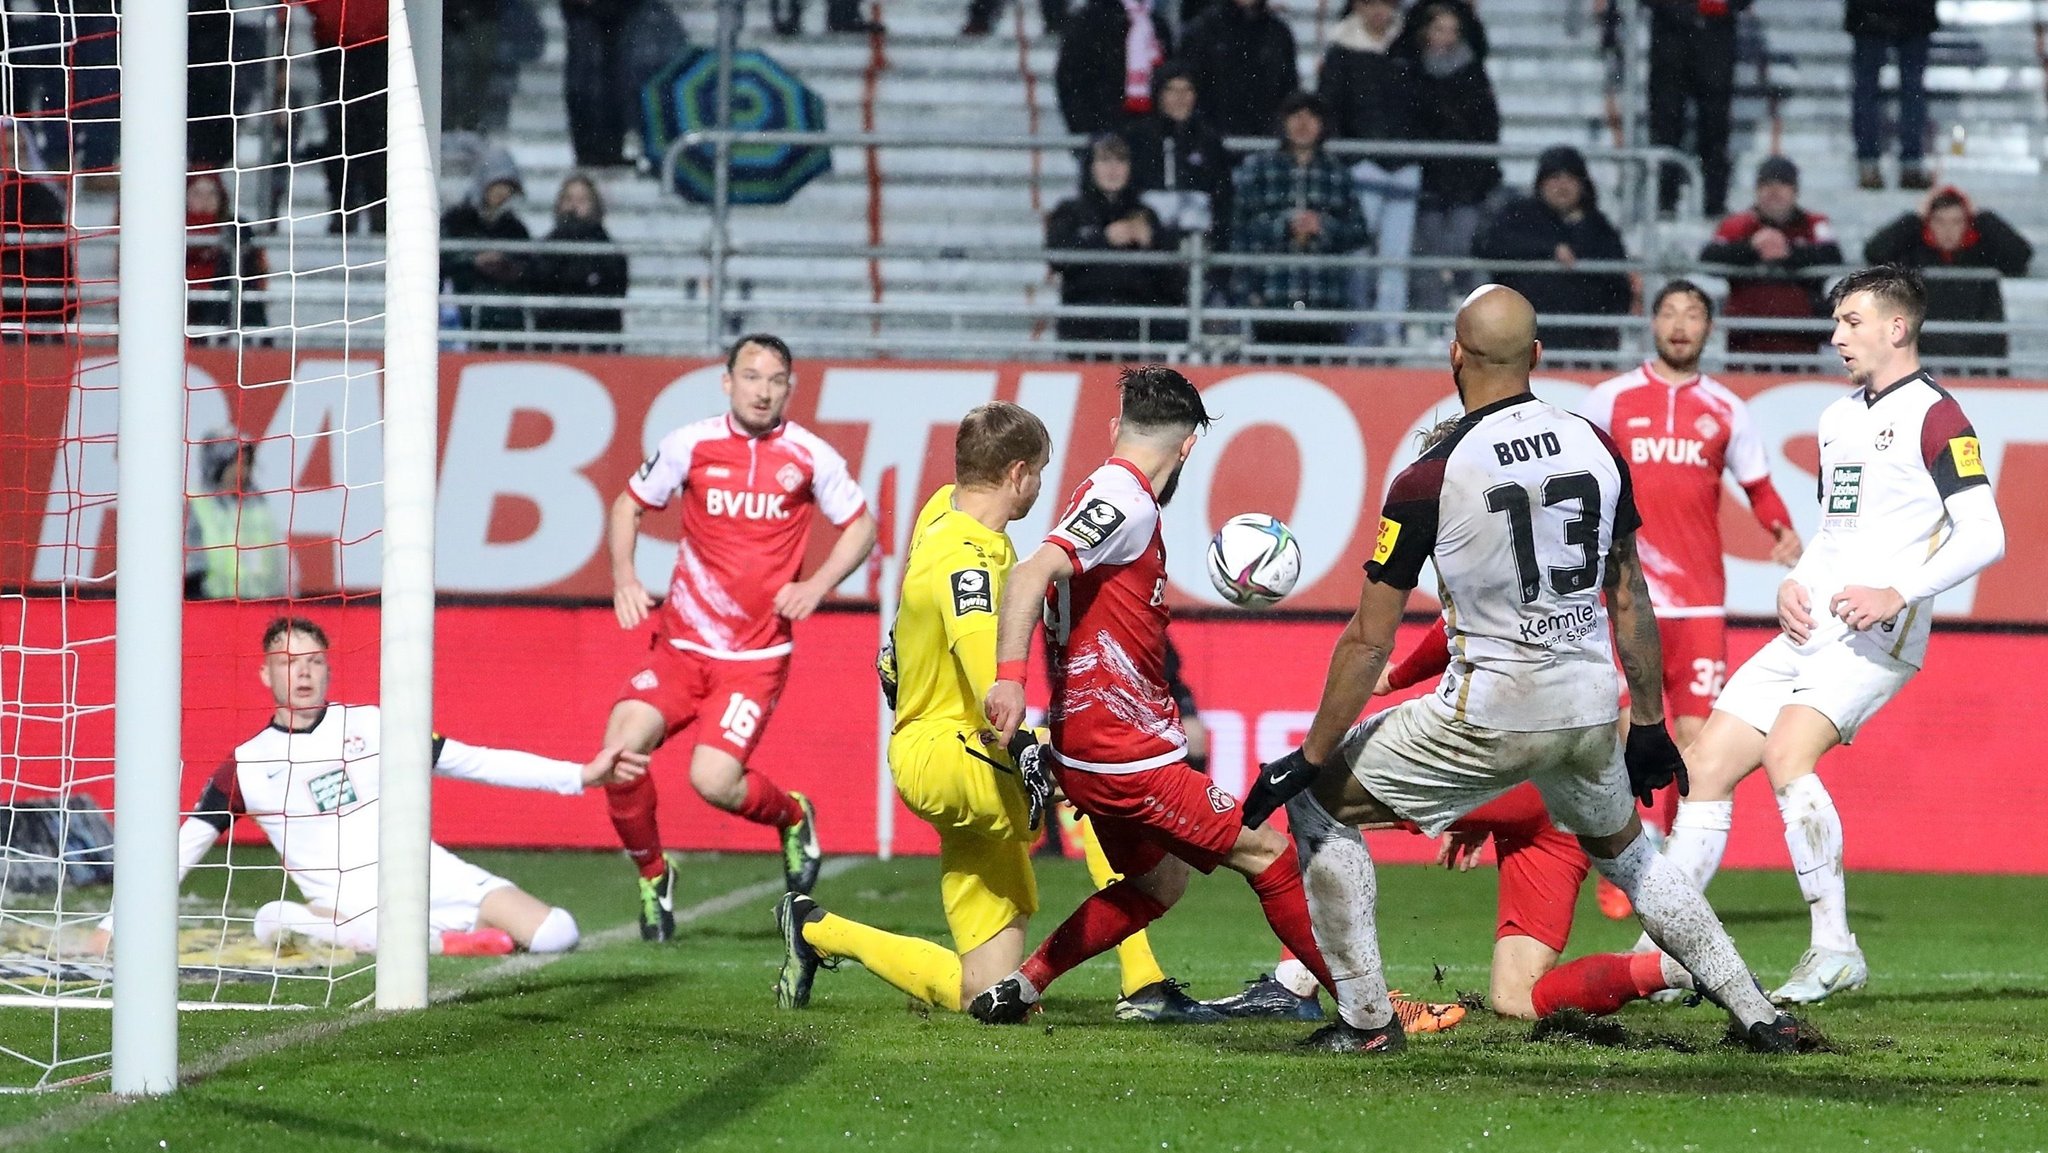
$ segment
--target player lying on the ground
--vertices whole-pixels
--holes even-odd
[[[777,336],[755,333],[738,339],[728,353],[722,386],[730,401],[729,411],[667,434],[611,506],[607,537],[617,619],[623,629],[638,628],[660,604],[647,662],[629,678],[607,719],[604,742],[648,754],[694,724],[689,776],[696,792],[716,808],[779,830],[787,890],[808,893],[822,864],[814,808],[803,794],[787,791],[748,764],[772,717],[790,669],[793,623],[807,618],[831,589],[860,565],[876,541],[877,525],[843,458],[817,435],[783,417],[796,382],[790,350]],[[638,872],[642,938],[667,942],[674,935],[674,866],[661,850],[654,779],[646,775],[607,787],[610,819]],[[638,577],[635,563],[642,517],[682,497],[678,553],[664,604],[650,595]],[[825,560],[808,579],[795,579],[806,550],[814,508],[842,531]]]
[[[1797,1024],[1765,999],[1704,897],[1650,847],[1631,799],[1676,780],[1684,793],[1683,765],[1662,721],[1660,640],[1633,544],[1638,522],[1626,464],[1608,439],[1583,419],[1542,402],[1529,391],[1529,377],[1540,355],[1534,310],[1518,292],[1490,284],[1469,295],[1459,312],[1450,361],[1465,415],[1454,432],[1396,477],[1390,489],[1357,611],[1338,641],[1315,719],[1301,748],[1264,767],[1244,806],[1244,820],[1259,825],[1283,802],[1301,852],[1316,932],[1335,973],[1339,1018],[1308,1041],[1335,1051],[1388,1052],[1403,1047],[1403,1033],[1389,1000],[1375,928],[1376,881],[1359,826],[1410,820],[1431,836],[1522,781],[1533,781],[1557,827],[1576,834],[1596,867],[1627,893],[1647,930],[1732,1017],[1752,1048],[1783,1051],[1797,1045]],[[1425,561],[1433,561],[1441,583],[1452,662],[1437,691],[1357,722],[1389,657],[1407,598]],[[1624,757],[1617,733],[1616,650],[1631,686],[1633,723]]]
[[[1682,805],[1666,855],[1702,890],[1718,868],[1732,822],[1732,794],[1737,783],[1762,766],[1776,792],[1790,855],[1811,916],[1810,947],[1772,997],[1781,1003],[1813,1003],[1868,982],[1868,965],[1847,923],[1841,818],[1815,770],[1826,751],[1851,741],[1860,727],[1903,688],[1924,660],[1936,595],[1975,576],[2004,554],[2005,534],[1976,435],[1959,404],[1920,368],[1917,343],[1927,298],[1920,276],[1908,268],[1884,266],[1860,271],[1837,282],[1830,296],[1836,324],[1832,341],[1857,389],[1826,408],[1819,421],[1821,526],[1802,559],[1778,588],[1780,632],[1730,677],[1699,739],[1685,752],[1695,789]]]
[[[179,832],[179,875],[181,880],[240,815],[254,818],[305,901],[275,900],[256,910],[254,934],[267,944],[283,932],[359,951],[377,949],[378,825],[374,804],[380,795],[381,711],[374,705],[329,704],[328,638],[318,624],[301,617],[278,617],[265,629],[260,677],[277,706],[268,726],[240,745],[209,782]],[[507,953],[516,945],[534,952],[559,952],[574,947],[580,935],[573,917],[432,843],[429,847],[429,921],[433,951],[451,954]],[[635,778],[646,771],[646,756],[612,746],[584,765],[519,752],[467,745],[436,735],[433,771],[444,776],[574,796],[587,787]]]
[[[1334,992],[1310,926],[1293,844],[1278,831],[1241,826],[1237,801],[1186,764],[1185,735],[1164,677],[1167,580],[1160,514],[1174,494],[1182,466],[1211,419],[1195,386],[1173,369],[1153,365],[1122,373],[1120,415],[1111,421],[1112,456],[1078,487],[1044,544],[1016,567],[999,603],[996,680],[985,698],[985,716],[1006,743],[1024,722],[1026,664],[1032,632],[1042,613],[1054,645],[1049,740],[1055,773],[1068,799],[1091,820],[1108,863],[1122,878],[1087,898],[1017,970],[976,996],[969,1011],[986,1023],[1021,1023],[1056,977],[1118,944],[1164,913],[1185,891],[1191,866],[1206,873],[1223,864],[1247,877],[1275,934]]]
[[[930,1004],[958,1011],[969,997],[1016,968],[1023,956],[1027,922],[1039,902],[1029,852],[1043,821],[1051,782],[1039,748],[1025,734],[1010,749],[999,743],[982,714],[981,700],[996,677],[996,606],[1016,553],[1004,529],[1035,505],[1050,452],[1050,437],[1039,418],[1011,403],[995,402],[971,410],[960,423],[955,444],[956,484],[940,487],[917,516],[905,565],[901,603],[881,665],[895,720],[887,749],[892,775],[906,805],[939,832],[942,900],[955,949],[881,930],[826,912],[806,895],[787,894],[776,910],[786,949],[775,995],[784,1008],[806,1005],[817,968],[850,957],[895,987]],[[1118,945],[1123,995],[1116,1008],[1119,1018],[1172,1022],[1221,1020],[1165,977],[1141,932]],[[1097,885],[1108,884],[1108,866],[1085,825],[1084,844]]]

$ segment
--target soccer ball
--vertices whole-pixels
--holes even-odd
[[[1301,557],[1299,545],[1288,527],[1276,517],[1261,513],[1246,513],[1231,518],[1215,533],[1207,553],[1207,569],[1214,588],[1229,602],[1240,607],[1262,608],[1273,604],[1291,593],[1300,575]]]

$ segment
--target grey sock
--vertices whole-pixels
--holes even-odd
[[[1310,793],[1302,793],[1287,803],[1289,819],[1303,866],[1303,881],[1316,940],[1335,983],[1339,1014],[1345,1022],[1359,1029],[1385,1026],[1393,1015],[1375,929],[1376,873],[1359,831],[1336,822]]]

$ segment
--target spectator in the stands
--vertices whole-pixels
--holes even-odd
[[[560,307],[537,309],[534,314],[534,330],[544,332],[619,333],[623,331],[622,311],[615,303],[626,295],[628,284],[628,260],[622,251],[549,253],[533,261],[529,290],[537,295],[586,296],[614,302],[604,307]],[[611,239],[604,226],[605,206],[601,192],[591,177],[577,172],[565,178],[555,199],[552,229],[546,240],[584,244],[611,244]],[[619,345],[582,342],[562,346],[578,352],[618,351]]]
[[[866,34],[881,34],[887,31],[881,23],[870,20],[863,10],[863,0],[826,0],[826,31],[833,33]],[[800,33],[804,0],[771,0],[770,8],[771,20],[776,32],[783,36],[792,36]],[[999,8],[1001,0],[993,0]]]
[[[494,98],[493,79],[499,68],[499,43],[501,27],[501,0],[441,0],[443,21],[442,45],[443,69],[441,80],[442,127],[444,132],[485,132],[488,126]]]
[[[1403,28],[1396,0],[1353,0],[1349,14],[1335,26],[1319,68],[1318,94],[1331,115],[1330,136],[1334,139],[1369,140],[1408,140],[1415,137],[1413,61],[1388,50]],[[1349,159],[1363,209],[1381,258],[1406,259],[1412,248],[1422,173],[1419,157],[1392,154]],[[1354,273],[1352,293],[1359,305],[1395,313],[1407,309],[1409,269],[1392,264],[1376,270],[1361,269]],[[1353,343],[1381,345],[1395,329],[1384,323],[1357,326],[1352,333]]]
[[[496,61],[489,80],[490,98],[485,109],[483,131],[488,134],[502,133],[507,129],[521,71],[525,67],[538,62],[545,53],[548,35],[535,8],[536,0],[499,0],[499,20]]]
[[[312,156],[323,163],[330,207],[329,232],[342,233],[362,229],[378,234],[384,231],[386,174],[387,10],[386,0],[304,0],[312,16],[326,137]]]
[[[1474,254],[1488,260],[1552,262],[1558,271],[1495,270],[1493,279],[1519,291],[1533,304],[1540,319],[1539,335],[1546,348],[1588,350],[1618,348],[1619,332],[1613,325],[1552,324],[1548,317],[1567,315],[1625,315],[1631,308],[1632,286],[1627,273],[1576,269],[1581,261],[1619,261],[1627,258],[1620,234],[1599,207],[1597,193],[1581,153],[1568,145],[1546,149],[1539,157],[1533,195],[1512,199],[1483,227],[1474,245]]]
[[[289,546],[268,496],[256,489],[251,479],[257,445],[230,429],[214,431],[198,444],[202,489],[188,498],[185,529],[185,595],[188,599],[247,600],[280,598],[295,594],[297,581]]]
[[[1298,91],[1285,99],[1278,112],[1279,140],[1276,149],[1248,156],[1235,171],[1233,245],[1238,252],[1325,255],[1351,253],[1372,241],[1348,169],[1322,149],[1327,118],[1317,97]],[[1275,265],[1237,268],[1235,298],[1244,307],[1290,310],[1340,310],[1349,307],[1350,271],[1342,267]],[[1346,339],[1347,324],[1318,320],[1269,320],[1254,323],[1252,339],[1261,344],[1331,344]]]
[[[1649,133],[1653,144],[1683,150],[1687,135],[1687,112],[1690,105],[1693,143],[1702,169],[1704,213],[1712,219],[1726,214],[1730,172],[1728,148],[1735,69],[1737,17],[1751,6],[1752,0],[1644,0],[1651,10],[1648,91]],[[1662,165],[1659,178],[1658,202],[1661,212],[1672,213],[1677,207],[1684,172],[1675,165]]]
[[[185,74],[187,121],[186,145],[189,168],[197,170],[225,169],[234,166],[236,149],[232,49],[234,38],[234,7],[229,0],[187,0],[187,68]],[[381,19],[383,3],[377,3]]]
[[[1412,75],[1415,136],[1424,141],[1498,144],[1502,121],[1493,87],[1455,6],[1433,3],[1411,15],[1407,28],[1421,27],[1416,67]],[[1485,206],[1503,182],[1498,164],[1490,157],[1425,159],[1413,249],[1417,256],[1468,258],[1483,219]],[[1434,311],[1444,309],[1478,285],[1477,272],[1417,271],[1410,279],[1411,308]]]
[[[1980,269],[1995,273],[1981,278],[1926,276],[1927,321],[2003,322],[2006,318],[1999,277],[2027,275],[2033,251],[2028,241],[1997,213],[1978,209],[1958,188],[1946,186],[1934,190],[1918,211],[1904,214],[1869,237],[1864,249],[1865,260],[1872,264],[1896,263],[1922,269]],[[2009,350],[2004,333],[1960,334],[1924,333],[1918,344],[1923,357],[2004,358]]]
[[[587,169],[617,168],[627,163],[622,152],[625,135],[633,126],[639,96],[633,82],[635,46],[632,39],[646,6],[667,0],[560,0],[566,35],[566,55],[563,71],[565,105],[575,166]]]
[[[56,187],[33,174],[44,167],[29,137],[16,135],[16,119],[0,114],[0,327],[0,342],[23,339],[14,326],[26,324],[36,327],[69,323],[77,309],[72,248],[69,240],[64,199]]]
[[[1471,50],[1477,60],[1483,63],[1489,54],[1489,42],[1484,23],[1480,20],[1475,6],[1467,0],[1419,0],[1410,4],[1404,25],[1390,49],[1394,54],[1418,63],[1425,52],[1429,51],[1429,18],[1438,10],[1449,12],[1456,19],[1458,36]]]
[[[1898,101],[1897,130],[1900,188],[1928,189],[1933,181],[1924,161],[1928,118],[1925,74],[1932,36],[1939,26],[1936,0],[1845,0],[1844,28],[1852,37],[1852,126],[1860,187],[1874,190],[1886,187],[1880,162],[1884,153],[1884,101],[1879,89],[1880,73],[1888,58],[1895,58],[1898,72]]]
[[[1825,277],[1799,274],[1802,269],[1843,263],[1843,255],[1828,217],[1806,210],[1798,203],[1799,171],[1789,158],[1772,156],[1758,166],[1754,207],[1726,217],[1699,255],[1702,262],[1759,269],[1761,276],[1731,275],[1723,315],[1729,318],[1803,318],[1820,316]],[[1745,330],[1731,324],[1727,343],[1730,352],[1810,354],[1827,338],[1826,328],[1768,331]]]
[[[1088,163],[1078,195],[1057,205],[1046,221],[1046,246],[1051,249],[1135,252],[1172,252],[1179,239],[1141,199],[1132,181],[1131,149],[1120,136],[1102,133],[1091,142]],[[1187,275],[1183,267],[1171,263],[1148,264],[1055,260],[1051,270],[1059,275],[1061,305],[1179,306],[1186,302]],[[1068,341],[1178,341],[1184,338],[1185,322],[1154,319],[1061,317],[1055,326],[1059,338]]]
[[[532,236],[513,209],[524,185],[509,153],[495,146],[486,152],[466,199],[442,215],[441,237],[450,241],[498,240],[527,241]],[[466,249],[442,252],[441,269],[449,290],[459,295],[522,295],[531,291],[531,259],[527,253]],[[462,305],[459,309],[464,329],[497,331],[526,329],[526,312],[522,307]],[[499,347],[494,344],[478,344],[478,348]]]
[[[1264,135],[1272,130],[1281,103],[1299,87],[1295,40],[1286,22],[1268,10],[1266,0],[1216,0],[1185,29],[1178,54],[1190,70],[1210,121],[1225,136]]]
[[[992,33],[997,19],[1006,7],[1006,0],[970,0],[967,19],[961,34],[968,37],[982,37]],[[1069,12],[1069,0],[1038,0],[1044,30],[1049,37],[1062,35]]]
[[[267,308],[263,300],[250,298],[266,289],[267,258],[247,227],[232,214],[226,188],[218,174],[202,171],[187,178],[185,281],[187,285],[187,322],[198,342],[235,338],[238,326],[243,337],[260,341],[259,331],[267,326]],[[200,299],[196,293],[227,293],[226,299]],[[235,304],[240,304],[238,321]]]
[[[1057,57],[1054,77],[1059,106],[1069,133],[1085,135],[1122,131],[1130,120],[1152,112],[1155,73],[1171,50],[1170,30],[1164,18],[1152,12],[1145,0],[1090,0],[1068,17]]]
[[[1231,161],[1220,136],[1204,116],[1195,82],[1183,64],[1167,63],[1154,74],[1155,92],[1152,113],[1138,120],[1126,134],[1131,147],[1132,183],[1166,226],[1182,233],[1203,232],[1212,250],[1221,250],[1227,244],[1231,183]]]

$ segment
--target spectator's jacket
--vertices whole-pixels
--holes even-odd
[[[233,300],[205,300],[188,296],[187,319],[191,327],[203,329],[243,328],[256,330],[267,326],[267,306],[262,300],[249,298],[267,287],[267,256],[255,242],[248,226],[235,219],[206,219],[187,210],[185,276],[189,291],[242,292],[239,322],[229,319],[234,315]],[[226,204],[227,194],[218,176],[206,173],[190,177],[190,182],[211,182]]]
[[[622,252],[595,254],[547,254],[532,261],[529,274],[530,291],[537,295],[586,296],[616,301],[626,296],[629,280],[627,258]],[[537,309],[534,314],[535,331],[623,332],[622,311],[615,307],[568,307]],[[575,217],[559,219],[546,239],[552,241],[609,243],[611,239],[600,222]]]
[[[1212,223],[1207,233],[1212,247],[1221,247],[1227,240],[1233,160],[1224,147],[1221,135],[1208,123],[1199,106],[1189,120],[1177,123],[1156,112],[1134,123],[1126,134],[1131,149],[1132,185],[1141,195],[1154,191],[1202,193],[1208,197]]]
[[[1568,245],[1578,260],[1624,260],[1627,255],[1619,233],[1598,206],[1596,193],[1588,182],[1584,212],[1577,221],[1567,221],[1536,195],[1519,197],[1506,204],[1483,228],[1474,241],[1474,255],[1487,260],[1552,261],[1558,244]],[[1565,349],[1616,348],[1618,335],[1612,326],[1582,327],[1552,324],[1546,317],[1559,314],[1620,315],[1630,310],[1631,284],[1624,273],[1571,271],[1533,272],[1500,270],[1492,279],[1525,295],[1537,312],[1540,339],[1546,347]]]
[[[478,251],[444,252],[442,260],[442,274],[456,294],[525,294],[529,270],[529,258],[523,254],[508,254],[506,263],[498,272],[488,272],[478,265]],[[441,235],[444,240],[496,239],[525,241],[532,237],[515,213],[507,209],[487,220],[474,201],[466,201],[446,211],[441,221]],[[524,310],[519,308],[462,306],[465,328],[521,331],[526,327]]]
[[[1126,46],[1132,23],[1121,0],[1093,0],[1069,15],[1063,26],[1054,77],[1059,107],[1069,132],[1088,135],[1122,130],[1129,119],[1126,109]],[[1172,53],[1171,31],[1163,17],[1155,13],[1151,16],[1163,61]]]
[[[1305,164],[1297,164],[1291,154],[1282,149],[1247,157],[1234,174],[1233,249],[1248,253],[1340,254],[1357,250],[1373,240],[1347,167],[1318,149]],[[1241,305],[1333,309],[1348,307],[1349,270],[1341,267],[1272,266],[1238,268],[1233,291]],[[1292,215],[1302,208],[1321,214],[1323,231],[1304,245],[1296,245],[1288,227]]]
[[[1079,260],[1053,263],[1053,271],[1060,275],[1062,304],[1169,305],[1185,302],[1186,274],[1179,266],[1168,264],[1093,263]],[[1153,244],[1146,251],[1172,251],[1178,245],[1178,235],[1162,224],[1154,212],[1143,204],[1134,185],[1127,185],[1117,196],[1109,196],[1089,182],[1078,195],[1060,203],[1046,219],[1046,241],[1048,248],[1112,250],[1106,231],[1111,224],[1134,215],[1143,215],[1152,227]]]
[[[1501,119],[1495,93],[1483,65],[1476,59],[1446,76],[1438,77],[1418,66],[1411,73],[1414,137],[1424,141],[1499,143]],[[1423,161],[1422,191],[1426,199],[1439,205],[1471,205],[1485,202],[1501,184],[1501,172],[1495,160],[1480,158],[1461,159],[1443,158]]]
[[[66,230],[66,215],[62,197],[49,183],[13,172],[0,173],[0,233],[48,229],[53,234],[34,238],[0,240],[0,322],[66,323],[77,309],[70,238],[55,234]]]
[[[1355,15],[1337,23],[1320,65],[1317,92],[1330,114],[1329,136],[1333,138],[1360,140],[1408,140],[1416,136],[1413,77],[1414,67],[1406,57],[1391,54],[1384,45],[1375,45],[1361,18]],[[1374,158],[1385,167],[1397,167],[1416,162],[1413,157]]]
[[[1754,209],[1732,214],[1722,220],[1713,239],[1701,249],[1701,262],[1753,267],[1776,273],[1765,277],[1731,276],[1723,314],[1732,317],[1797,318],[1819,316],[1824,277],[1795,275],[1800,269],[1843,263],[1843,255],[1828,217],[1799,208],[1787,221],[1775,224],[1762,218]],[[1812,353],[1822,336],[1817,329],[1810,332],[1730,332],[1729,350],[1739,352]],[[1766,227],[1777,227],[1790,242],[1790,255],[1782,262],[1764,262],[1751,244],[1752,237]]]
[[[1409,7],[1403,28],[1396,37],[1391,51],[1419,66],[1426,29],[1426,10],[1432,8],[1449,8],[1456,16],[1460,25],[1461,37],[1472,49],[1479,62],[1483,63],[1489,54],[1490,48],[1487,32],[1474,6],[1466,0],[1429,0]]]
[[[1752,6],[1754,0],[1644,0],[1644,6],[1650,9],[1654,35],[1681,29],[1687,29],[1711,23],[1718,24],[1731,23],[1742,13]]]
[[[1843,28],[1853,36],[1870,36],[1888,39],[1908,39],[1930,37],[1939,27],[1936,0],[1846,0]]]
[[[1960,247],[1950,251],[1937,248],[1923,218],[1915,213],[1904,214],[1872,235],[1864,247],[1865,260],[1871,264],[1898,263],[1918,268],[1993,268],[2002,276],[2026,276],[2033,252],[2031,245],[1997,214],[1970,208],[1971,216]],[[1927,278],[1927,320],[2002,321],[2005,317],[1999,279],[1961,279]],[[1923,334],[1918,347],[1923,357],[2003,357],[2008,353],[2005,334]]]
[[[1178,59],[1190,68],[1199,98],[1212,123],[1225,136],[1267,135],[1275,131],[1277,111],[1282,101],[1299,86],[1295,40],[1286,23],[1268,11],[1263,0],[1246,9],[1232,0],[1218,0],[1186,27]]]

